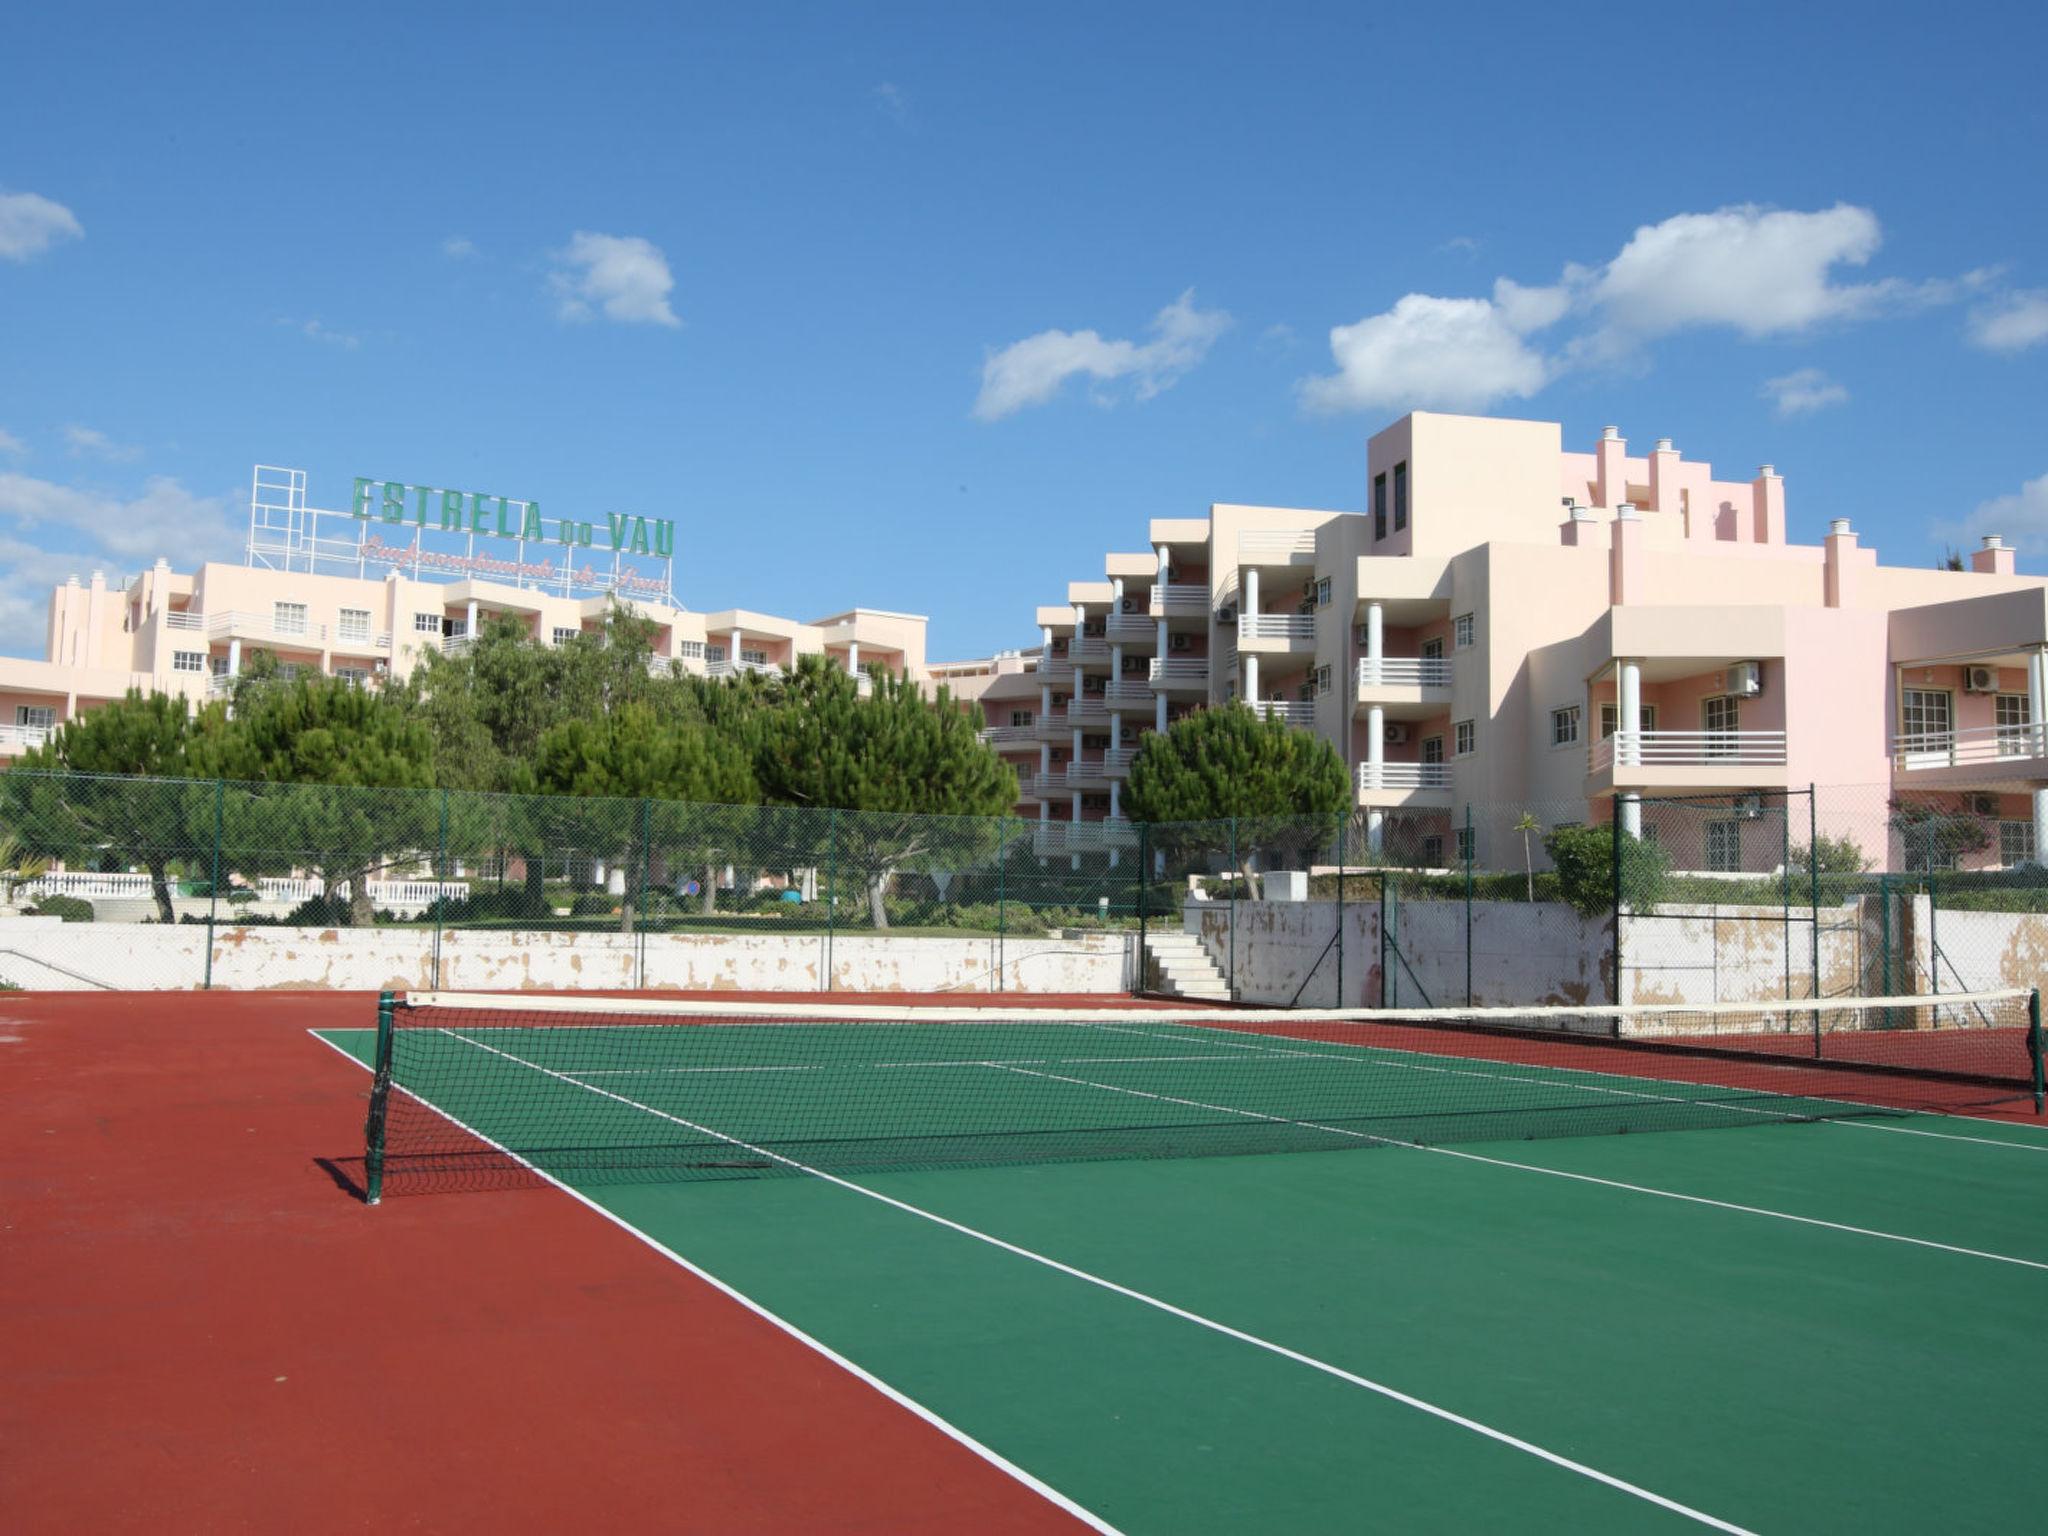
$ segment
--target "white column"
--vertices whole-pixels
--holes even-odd
[[[1110,779],[1110,809],[1109,814],[1112,819],[1120,819],[1122,815],[1120,800],[1120,780],[1114,778]]]
[[[1244,570],[1238,628],[1240,664],[1243,697],[1255,707],[1260,696],[1259,683],[1259,657],[1244,650],[1243,643],[1253,627],[1245,622],[1259,614],[1259,573],[1256,567],[1249,567]]]
[[[1081,760],[1083,749],[1083,732],[1081,726],[1076,726],[1071,733],[1070,764],[1078,764]]]
[[[1052,710],[1052,687],[1049,677],[1041,673],[1047,679],[1041,683],[1039,718],[1042,721],[1050,718]],[[1041,630],[1041,665],[1050,661],[1052,640],[1050,626],[1043,626]]]
[[[2044,703],[2048,703],[2048,654],[2037,648],[2028,655],[2028,674],[2029,722],[2032,729],[2035,755],[2048,755],[2048,711],[2044,711]],[[2037,846],[2037,851],[2048,856],[2048,849]]]
[[[1640,839],[1642,832],[1640,794],[1633,792],[1627,792],[1622,795],[1621,823],[1623,832],[1631,838]]]
[[[1155,696],[1155,730],[1162,733],[1167,730],[1168,701],[1166,695],[1162,692]]]
[[[1162,589],[1168,582],[1170,559],[1168,547],[1162,544],[1154,547],[1157,565],[1156,581]]]
[[[1621,663],[1617,695],[1617,720],[1615,744],[1617,764],[1633,766],[1641,762],[1641,697],[1640,662],[1624,659]]]
[[[1251,567],[1246,569],[1244,576],[1241,610],[1241,617],[1255,616],[1259,613],[1260,587],[1258,568]]]
[[[1378,807],[1371,807],[1367,814],[1368,848],[1370,854],[1376,857],[1383,851],[1384,835],[1384,810]]]
[[[1382,787],[1382,773],[1384,764],[1385,720],[1383,705],[1374,704],[1368,708],[1367,781],[1368,787],[1377,788]]]
[[[1384,657],[1383,626],[1383,605],[1377,602],[1368,603],[1366,623],[1366,659],[1369,664],[1366,675],[1370,682],[1377,684],[1381,681],[1379,664]]]
[[[477,600],[471,599],[467,605],[465,633],[473,638],[477,633],[478,611]]]
[[[733,670],[738,671],[741,657],[742,633],[739,628],[733,628],[729,634],[728,658]]]
[[[860,672],[859,659],[859,645],[857,639],[849,639],[847,650],[846,670],[852,675],[858,677]]]
[[[239,675],[241,654],[241,642],[239,638],[231,638],[228,656],[228,676],[234,677]]]
[[[2034,856],[2031,862],[2038,866],[2048,861],[2048,788],[2036,787],[2031,796],[2034,845]]]
[[[1071,802],[1069,842],[1071,848],[1076,847],[1077,829],[1082,822],[1082,814],[1081,795],[1079,791],[1074,791]],[[1081,864],[1081,854],[1077,851],[1073,851],[1070,858],[1070,868],[1078,870]]]
[[[1243,682],[1243,691],[1246,701],[1253,704],[1255,708],[1259,695],[1259,657],[1255,654],[1241,653],[1241,666]]]
[[[1041,777],[1049,776],[1051,768],[1051,754],[1052,748],[1049,742],[1041,741],[1040,746],[1040,758],[1039,773]]]

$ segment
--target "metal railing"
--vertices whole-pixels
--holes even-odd
[[[2048,757],[2048,728],[2025,723],[1965,728],[1947,732],[1901,735],[1893,740],[1891,754],[1894,768],[1905,771],[1999,763]]]
[[[706,667],[706,675],[714,678],[734,676],[745,673],[774,675],[784,669],[777,663],[727,658],[710,661]]]
[[[1210,666],[1207,657],[1181,658],[1151,658],[1148,676],[1154,685],[1162,683],[1205,686],[1209,680]]]
[[[1254,702],[1253,708],[1264,719],[1278,719],[1291,726],[1306,728],[1314,726],[1315,708],[1313,702],[1303,701],[1263,700]]]
[[[1102,760],[1103,773],[1107,776],[1120,778],[1126,775],[1136,754],[1136,748],[1110,748],[1104,752]]]
[[[1452,682],[1451,663],[1445,658],[1380,657],[1376,658],[1361,658],[1358,663],[1357,684],[1360,688],[1375,687],[1449,688]]]
[[[55,727],[6,724],[0,724],[0,755],[13,755],[45,745],[55,732]]]
[[[1134,676],[1130,678],[1121,678],[1111,681],[1104,690],[1103,697],[1107,703],[1148,706],[1153,702],[1154,692],[1149,682]]]
[[[998,748],[1037,743],[1037,726],[1035,722],[1030,724],[985,727],[980,734],[982,740],[991,746]]]
[[[1240,641],[1258,639],[1272,639],[1293,642],[1314,642],[1316,625],[1313,614],[1244,614],[1239,617],[1237,628]]]
[[[1062,710],[1055,711],[1067,724],[1074,725],[1095,722],[1106,722],[1108,715],[1107,703],[1102,699],[1094,697],[1083,698],[1077,697],[1069,700]]]
[[[1089,636],[1075,638],[1069,646],[1069,659],[1076,661],[1105,661],[1109,659],[1110,652],[1107,640],[1101,637]]]
[[[1710,766],[1783,766],[1787,761],[1787,736],[1785,731],[1619,731],[1591,746],[1589,760],[1593,772],[1613,766],[1703,767]]]
[[[1142,603],[1136,603],[1132,612],[1113,611],[1107,618],[1106,631],[1109,637],[1128,640],[1154,638],[1156,634],[1156,621]]]
[[[1444,763],[1401,762],[1384,761],[1378,764],[1367,762],[1359,764],[1357,770],[1357,787],[1361,790],[1447,790],[1451,787],[1451,766]]]
[[[1210,595],[1208,586],[1183,583],[1153,586],[1151,592],[1149,612],[1155,617],[1165,615],[1204,615],[1209,611]]]

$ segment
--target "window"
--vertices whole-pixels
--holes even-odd
[[[2019,820],[2015,821],[2001,821],[1999,825],[1999,852],[2001,865],[2012,867],[2033,863],[2035,859],[2034,828],[2031,821]]]
[[[1995,723],[1997,727],[1997,751],[2000,756],[2023,756],[2028,754],[2029,748],[2027,727],[2031,724],[2028,695],[2001,693],[1995,697]]]
[[[1461,826],[1456,829],[1456,839],[1460,864],[1469,864],[1475,860],[1475,828]]]
[[[350,608],[344,608],[339,611],[337,630],[338,638],[345,642],[367,643],[370,639],[371,610]]]
[[[1014,728],[1029,727],[1033,722],[1033,713],[1028,710],[1012,710],[1010,716],[1010,725]]]
[[[705,655],[705,645],[703,641],[687,640],[677,642],[677,655],[682,658],[702,660]]]
[[[741,661],[745,664],[759,666],[766,666],[770,662],[766,650],[743,648],[741,652]]]
[[[1741,823],[1733,820],[1709,822],[1706,829],[1706,858],[1708,870],[1716,872],[1738,872],[1741,867]]]
[[[554,626],[551,631],[551,643],[558,648],[578,636],[582,632],[578,627]]]
[[[1408,467],[1404,461],[1395,465],[1393,471],[1393,507],[1392,528],[1396,533],[1405,529],[1408,521]]]
[[[1419,652],[1421,659],[1440,660],[1444,658],[1445,643],[1443,637],[1437,636],[1421,641]]]
[[[1374,477],[1373,488],[1373,517],[1374,531],[1373,536],[1376,541],[1386,538],[1388,531],[1388,508],[1387,477],[1384,472]]]
[[[438,635],[443,631],[443,616],[438,613],[416,613],[414,617],[414,632]]]
[[[1333,671],[1332,666],[1326,664],[1316,668],[1314,676],[1315,690],[1318,695],[1326,695],[1331,691]]]
[[[1599,735],[1602,740],[1609,739],[1616,731],[1618,718],[1618,705],[1613,702],[1603,702],[1599,707]],[[1656,730],[1657,708],[1654,704],[1644,704],[1639,707],[1639,729],[1646,732]]]
[[[273,630],[279,634],[292,635],[303,635],[307,633],[307,608],[306,604],[280,601],[274,603]]]
[[[54,728],[56,723],[54,706],[35,706],[17,705],[15,712],[15,723],[19,727],[47,730]]]
[[[1315,603],[1318,608],[1328,606],[1331,601],[1331,577],[1319,577],[1315,584]]]
[[[1453,629],[1454,649],[1461,650],[1471,648],[1474,643],[1475,626],[1473,614],[1467,613],[1455,617],[1453,621]]]
[[[1580,707],[1576,705],[1553,710],[1551,714],[1551,744],[1555,747],[1569,746],[1578,742],[1580,738]]]
[[[1705,755],[1709,758],[1731,758],[1738,755],[1739,747],[1736,738],[1739,720],[1738,701],[1735,696],[1715,696],[1703,700],[1703,726],[1706,734]]]
[[[1475,749],[1476,733],[1475,722],[1471,720],[1454,722],[1453,730],[1454,742],[1454,756],[1461,757],[1471,756]]]
[[[727,646],[719,644],[706,644],[705,649],[705,658],[712,663],[724,663],[727,659]]]
[[[360,690],[367,686],[369,675],[368,670],[357,668],[337,668],[333,675],[343,681],[351,688]]]
[[[172,659],[172,668],[173,672],[200,673],[205,671],[206,653],[187,651],[174,651]]]
[[[1421,839],[1421,862],[1425,868],[1439,868],[1443,866],[1444,841],[1440,835],[1428,835]]]
[[[1953,723],[1953,697],[1944,690],[1905,689],[1902,693],[1902,733],[1907,739],[1908,746],[1926,750],[1946,750],[1952,745]]]
[[[1420,744],[1420,761],[1425,764],[1440,764],[1444,762],[1444,737],[1440,735],[1423,738]]]

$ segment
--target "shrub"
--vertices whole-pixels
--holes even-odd
[[[1615,831],[1612,826],[1556,827],[1545,837],[1545,848],[1553,863],[1558,896],[1584,917],[1598,917],[1611,913],[1615,898]],[[1621,898],[1628,905],[1635,908],[1651,907],[1663,898],[1670,860],[1662,845],[1627,836],[1621,850]]]
[[[571,914],[575,916],[608,916],[616,914],[619,909],[620,899],[603,892],[586,892],[575,897],[571,904]]]
[[[59,895],[49,895],[40,898],[27,915],[59,918],[65,922],[93,922],[94,914],[91,904],[84,899]]]
[[[313,896],[293,909],[281,919],[280,926],[336,927],[350,926],[352,921],[350,901],[341,895]]]

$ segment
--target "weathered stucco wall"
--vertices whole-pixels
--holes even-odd
[[[816,991],[829,984],[832,991],[974,992],[1003,990],[1076,993],[1129,991],[1135,982],[1136,935],[1094,932],[1071,938],[997,939],[982,937],[826,935],[656,934],[645,937],[645,978],[638,973],[642,939],[610,933],[444,931],[436,969],[434,934],[428,929],[244,928],[218,931],[212,950],[212,985],[232,989],[336,989],[551,990],[655,988]],[[29,989],[190,989],[206,977],[206,931],[196,926],[66,924],[50,919],[0,919],[0,978]]]

